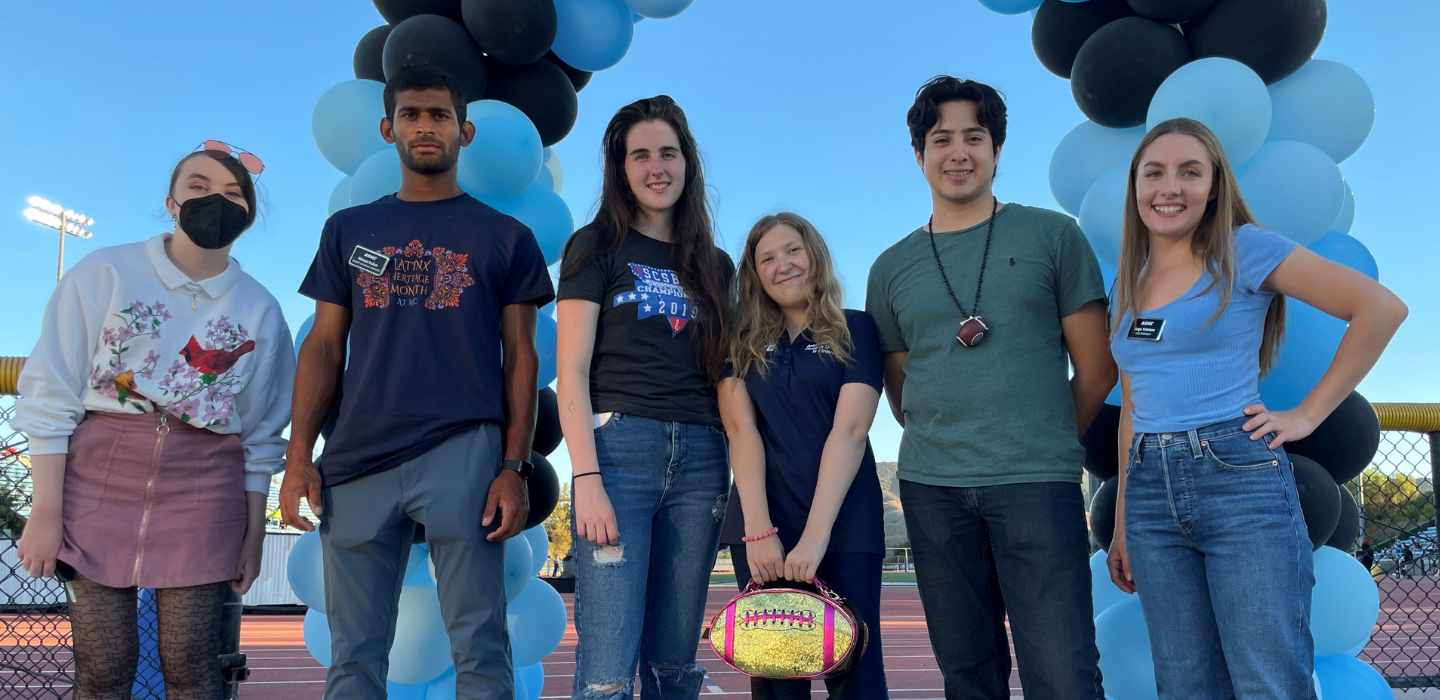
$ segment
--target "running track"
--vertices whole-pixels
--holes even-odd
[[[318,700],[322,693],[324,673],[304,648],[300,615],[249,615],[243,620],[241,645],[251,671],[251,680],[242,686],[240,700]],[[1432,583],[1381,579],[1382,621],[1361,657],[1373,662],[1387,675],[1437,673],[1440,657],[1430,635],[1440,636],[1440,593]],[[882,629],[888,684],[894,700],[931,700],[943,697],[943,686],[930,645],[916,587],[885,587],[882,599]],[[541,697],[550,700],[569,698],[574,664],[575,631],[570,626],[559,648],[544,661],[547,679]],[[702,639],[698,655],[699,663],[710,671],[702,697],[748,698],[748,680],[719,662]],[[708,599],[709,615],[713,615],[734,593],[732,586],[712,586]],[[26,638],[32,645],[40,632],[17,629],[12,618],[0,616],[0,628]],[[0,696],[11,697],[5,689],[23,681],[12,672],[0,669]],[[1011,672],[1011,696],[1021,697],[1018,674]],[[823,683],[814,683],[813,696],[819,699],[825,696]],[[9,652],[16,651],[14,637],[0,639]],[[63,622],[50,631],[59,636],[68,633]],[[1389,659],[1404,656],[1408,663],[1386,663]],[[52,648],[36,648],[35,653],[55,653]],[[574,596],[561,594],[570,609]]]

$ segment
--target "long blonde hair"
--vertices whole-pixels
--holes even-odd
[[[784,316],[778,306],[764,291],[755,259],[757,246],[764,235],[779,225],[788,225],[800,233],[810,264],[805,284],[807,303],[807,327],[815,343],[829,348],[835,360],[844,365],[850,362],[853,344],[842,306],[843,291],[835,273],[831,255],[821,234],[809,221],[789,211],[763,217],[755,223],[747,237],[737,276],[738,295],[730,347],[730,357],[736,377],[744,377],[751,368],[756,368],[762,377],[768,374],[770,364],[765,349],[776,342],[784,328]]]
[[[1150,255],[1149,232],[1139,214],[1136,181],[1142,158],[1147,148],[1161,136],[1172,134],[1190,135],[1205,147],[1213,166],[1212,197],[1191,239],[1192,251],[1198,256],[1203,256],[1211,281],[1201,295],[1218,286],[1222,298],[1210,322],[1214,322],[1226,308],[1233,294],[1235,273],[1235,230],[1246,224],[1257,224],[1256,218],[1244,200],[1228,159],[1217,137],[1200,122],[1184,117],[1163,122],[1147,133],[1138,146],[1130,164],[1122,223],[1122,236],[1113,304],[1112,337],[1118,332],[1121,318],[1127,309],[1134,317],[1139,317],[1140,275]],[[1284,295],[1275,294],[1267,311],[1259,360],[1262,377],[1272,367],[1285,333],[1286,302]]]

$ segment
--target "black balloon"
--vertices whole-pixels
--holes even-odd
[[[1103,480],[1111,479],[1118,474],[1119,464],[1118,434],[1120,418],[1120,407],[1104,404],[1081,440],[1085,450],[1085,467],[1090,473]]]
[[[529,529],[544,522],[552,513],[557,505],[560,493],[560,485],[556,471],[543,455],[532,451],[530,461],[535,468],[527,483],[529,502],[529,512],[524,528]]]
[[[506,102],[519,109],[532,121],[540,135],[544,146],[550,146],[562,140],[574,126],[578,113],[578,100],[574,87],[561,68],[551,61],[543,59],[523,66],[511,66],[494,61],[490,62],[490,84],[484,98]]]
[[[357,44],[353,61],[354,73],[356,78],[385,82],[386,78],[384,73],[382,56],[385,43],[394,26],[386,24],[373,29],[366,33]]]
[[[1342,486],[1338,488],[1341,501],[1340,506],[1340,516],[1335,532],[1324,544],[1348,553],[1353,551],[1361,532],[1361,523],[1359,510],[1353,496],[1348,490]]]
[[[383,54],[383,68],[387,80],[402,66],[429,63],[448,71],[459,83],[467,103],[481,99],[488,87],[488,72],[484,56],[465,28],[455,21],[435,15],[418,15],[405,20],[395,26],[385,43]]]
[[[1339,522],[1341,511],[1339,490],[1327,471],[1314,461],[1300,455],[1289,455],[1292,466],[1301,508],[1313,549],[1318,549],[1334,534]]]
[[[551,51],[546,54],[546,58],[558,65],[570,80],[576,92],[581,91],[589,82],[594,73],[577,69],[566,63]]]
[[[1309,436],[1285,445],[1286,453],[1307,457],[1323,465],[1339,485],[1356,478],[1371,462],[1379,449],[1380,429],[1378,418],[1371,404],[1357,392],[1352,392]]]
[[[563,438],[558,411],[558,397],[553,389],[547,387],[539,389],[535,430],[533,444],[534,451],[547,456],[557,448]]]
[[[471,35],[489,57],[505,64],[521,65],[538,60],[548,52],[556,34],[557,16],[554,4],[551,0],[461,0],[463,23]]]
[[[1191,21],[1203,14],[1215,4],[1216,0],[1127,0],[1130,6],[1138,15],[1151,19],[1169,24],[1173,24]]]
[[[1190,42],[1195,58],[1216,57],[1232,58],[1250,67],[1269,85],[1292,74],[1309,60],[1322,39],[1327,21],[1326,0],[1219,0],[1210,12],[1189,28]],[[1168,2],[1172,0],[1154,0],[1158,2]]]
[[[461,22],[461,0],[372,0],[373,4],[387,23],[394,25],[412,17],[424,14],[439,15],[449,18],[457,22]]]
[[[1114,533],[1119,483],[1118,478],[1113,478],[1105,481],[1092,497],[1089,513],[1091,536],[1095,543],[1102,549],[1108,551],[1113,541]]]
[[[1144,124],[1151,99],[1165,78],[1190,60],[1190,50],[1180,32],[1172,26],[1139,17],[1127,17],[1113,21],[1097,31],[1084,43],[1075,59],[1071,75],[1071,89],[1077,105],[1089,119],[1102,126],[1113,128],[1126,128]]]
[[[1090,0],[1078,3],[1061,0],[1045,0],[1036,12],[1032,27],[1032,43],[1037,57],[1043,66],[1060,77],[1070,78],[1075,57],[1087,39],[1103,26],[1117,19],[1135,14],[1126,0]]]

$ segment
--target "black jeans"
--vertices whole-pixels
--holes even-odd
[[[1104,700],[1094,630],[1084,501],[1078,484],[1049,482],[977,487],[938,487],[901,480],[900,493],[910,541],[915,554],[919,592],[937,662],[943,674],[946,700],[1009,700],[1011,662],[1004,621],[1008,613],[1026,700]]]

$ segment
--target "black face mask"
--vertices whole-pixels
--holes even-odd
[[[249,216],[245,208],[219,193],[191,199],[181,204],[178,219],[180,226],[194,244],[204,249],[221,249],[233,243],[249,225]]]

